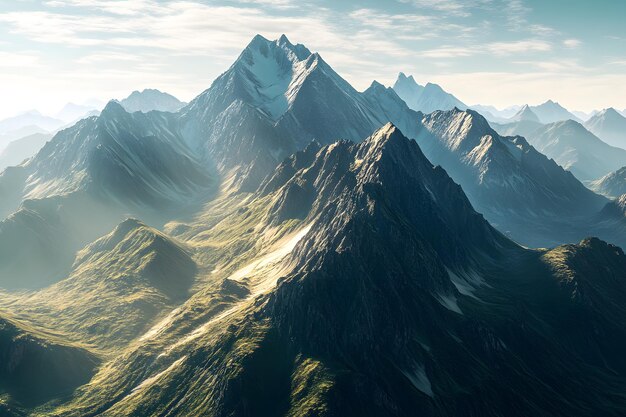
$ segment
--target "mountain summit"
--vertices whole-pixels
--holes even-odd
[[[425,113],[430,113],[436,110],[449,110],[453,108],[465,109],[468,107],[454,96],[446,92],[437,84],[428,83],[424,86],[418,85],[412,75],[407,77],[404,73],[400,72],[393,88],[396,92],[407,104],[411,109]]]
[[[366,94],[357,91],[334,71],[319,55],[298,44],[294,45],[284,35],[272,42],[257,34],[228,70],[217,78],[210,87],[183,109],[182,124],[188,141],[213,161],[218,168],[241,166],[237,180],[248,190],[254,189],[281,160],[298,150],[304,149],[313,138],[323,144],[331,143],[338,138],[358,140],[389,121],[390,114],[383,109]],[[402,108],[403,112],[412,113],[404,104],[396,103],[395,108]],[[383,93],[392,101],[398,99],[386,89]],[[397,118],[412,117],[402,114]]]
[[[526,137],[533,146],[548,157],[553,159],[564,168],[570,171],[581,181],[590,181],[595,180],[622,166],[626,165],[626,150],[608,145],[586,129],[578,122],[571,120],[567,120],[542,126]]]
[[[573,120],[578,122],[582,122],[581,120],[558,103],[551,100],[549,100],[544,103],[539,105],[530,107],[532,111],[536,114],[540,122],[545,124],[550,123],[567,120]]]
[[[624,166],[612,172],[611,172],[600,178],[590,183],[590,188],[599,193],[608,197],[616,199],[626,194],[626,166]]]
[[[550,243],[557,243],[561,239],[567,239],[563,233],[569,233],[571,227],[554,223],[571,216],[590,215],[599,211],[606,202],[604,198],[593,193],[581,184],[574,176],[540,153],[521,136],[508,137],[499,135],[480,114],[471,110],[463,111],[456,109],[448,111],[437,111],[425,116],[422,122],[425,127],[416,138],[428,159],[444,167],[451,177],[461,185],[476,208],[492,223],[518,241],[531,246],[546,246],[556,236],[562,236]],[[551,229],[546,235],[545,227]]]
[[[614,109],[612,108],[608,108],[596,114],[585,123],[585,127],[593,133],[611,145],[626,149],[626,118]]]
[[[153,110],[171,112],[175,112],[182,108],[185,104],[173,96],[155,89],[145,89],[142,91],[134,91],[126,98],[120,101],[120,104],[129,112],[148,112]]]
[[[532,110],[528,105],[524,105],[510,120],[512,122],[519,122],[526,121],[535,122],[539,123],[540,121],[538,117]]]

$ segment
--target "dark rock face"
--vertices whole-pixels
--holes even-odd
[[[512,246],[479,217],[445,174],[426,163],[414,142],[397,138],[392,130],[384,140],[369,139],[359,145],[343,143],[319,150],[315,161],[302,172],[315,184],[322,199],[313,204],[318,220],[292,256],[299,261],[292,274],[285,279],[270,298],[266,311],[278,333],[268,332],[269,343],[288,348],[293,359],[273,360],[273,365],[300,367],[304,356],[322,361],[326,380],[308,387],[307,393],[316,398],[326,385],[323,415],[410,415],[418,411],[424,415],[579,415],[582,410],[618,415],[625,410],[613,393],[625,380],[610,377],[612,365],[598,363],[598,355],[610,357],[617,370],[623,364],[613,345],[593,342],[599,327],[608,333],[623,334],[624,328],[590,318],[589,305],[581,307],[560,277],[561,269],[553,260],[557,251],[573,252],[566,262],[571,270],[583,277],[592,275],[591,265],[609,265],[605,281],[594,284],[606,291],[614,284],[620,293],[626,288],[622,279],[626,270],[625,258],[619,249],[596,240],[553,250],[544,255]],[[448,270],[461,270],[471,265],[489,282],[469,297],[459,294]],[[439,180],[437,190],[446,190],[445,183],[453,187],[441,194],[430,195],[424,186]],[[585,383],[590,377],[603,387],[590,389]],[[578,329],[570,321],[573,313],[582,318]],[[454,206],[457,223],[443,208]],[[352,161],[362,159],[360,168],[355,168]],[[618,345],[625,346],[626,342],[620,335]],[[243,386],[251,381],[243,374]],[[567,375],[565,381],[555,375]]]
[[[84,350],[43,339],[28,333],[6,320],[0,318],[0,385],[0,389],[10,394],[14,401],[27,406],[37,405],[61,395],[66,395],[71,393],[73,389],[87,382],[92,376],[99,361],[95,356]]]
[[[623,415],[626,409],[621,392],[626,388],[626,371],[622,353],[626,345],[626,328],[620,301],[625,290],[626,258],[620,249],[593,239],[547,251],[527,250],[509,241],[476,213],[458,185],[440,168],[431,166],[415,142],[407,139],[390,124],[359,144],[343,141],[324,147],[314,144],[284,162],[262,183],[257,196],[273,202],[267,222],[273,227],[294,221],[290,210],[297,206],[299,224],[308,224],[305,235],[283,261],[278,285],[239,309],[229,310],[228,324],[202,339],[173,351],[159,348],[128,357],[121,378],[135,380],[116,391],[112,399],[85,408],[95,415],[113,411],[129,416],[173,415],[256,416],[262,415],[359,416],[520,416]],[[231,300],[247,300],[250,294],[242,283],[226,279],[216,291]],[[147,366],[159,376],[158,384],[141,390],[131,405],[123,399],[146,377],[142,370]],[[295,187],[306,191],[307,203],[299,206],[291,196]]]

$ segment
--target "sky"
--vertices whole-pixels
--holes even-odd
[[[0,3],[0,119],[33,108],[51,116],[67,102],[82,103],[124,98],[134,90],[157,88],[187,101],[209,87],[212,81],[229,67],[256,33],[274,40],[284,33],[294,43],[301,43],[320,54],[336,71],[361,91],[374,80],[391,86],[400,71],[413,75],[419,84],[434,81],[469,105],[484,104],[501,108],[516,104],[537,104],[552,98],[571,110],[589,111],[609,107],[626,109],[626,0],[611,0],[293,0],[13,0]]]

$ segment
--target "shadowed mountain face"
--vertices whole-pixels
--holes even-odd
[[[209,169],[199,161],[180,136],[177,121],[171,113],[127,113],[118,103],[110,102],[99,117],[85,119],[59,133],[25,164],[5,170],[0,176],[0,189],[5,197],[0,205],[0,216],[11,215],[0,223],[0,247],[5,248],[2,255],[4,261],[0,267],[0,288],[36,288],[57,280],[69,271],[75,253],[79,248],[110,230],[130,212],[156,224],[192,208],[215,189],[216,182]]]
[[[5,395],[9,395],[14,401],[21,405],[28,406],[39,404],[62,395],[68,395],[77,387],[87,382],[94,373],[99,361],[95,356],[84,349],[61,342],[56,338],[40,333],[32,333],[14,322],[0,317],[0,392]],[[2,404],[0,404],[0,411],[5,411]]]
[[[325,415],[329,416],[466,415],[578,415],[580,410],[614,416],[624,413],[623,391],[626,364],[621,353],[626,344],[621,295],[625,290],[626,257],[620,249],[593,239],[547,251],[528,251],[507,240],[474,211],[462,191],[441,168],[431,166],[415,142],[407,139],[389,124],[361,143],[340,142],[324,147],[313,145],[283,163],[253,198],[275,202],[266,208],[268,231],[295,223],[301,231],[280,257],[265,257],[225,278],[224,283],[239,288],[230,304],[204,318],[196,328],[183,330],[203,301],[192,299],[146,336],[145,343],[117,360],[74,400],[54,415],[177,416],[204,415]],[[259,279],[274,282],[257,291]],[[235,209],[241,222],[247,214]]]
[[[573,230],[572,225],[581,225],[580,218],[591,217],[599,212],[607,200],[595,194],[582,185],[574,176],[538,152],[521,137],[502,137],[491,128],[486,120],[476,112],[453,110],[446,112],[437,112],[424,116],[423,123],[425,127],[420,133],[417,139],[426,156],[434,163],[442,165],[453,179],[461,185],[476,208],[494,225],[520,243],[532,246],[552,246],[560,242],[581,239],[592,232],[592,226],[588,223],[579,230]]]
[[[55,136],[25,168],[31,175],[25,187],[25,198],[38,198],[84,190],[101,197],[109,196],[126,204],[141,204],[157,207],[166,207],[173,204],[178,205],[186,199],[190,199],[210,182],[210,176],[184,144],[178,133],[176,120],[168,113],[153,113],[146,115],[140,113],[128,114],[118,103],[110,102],[99,117],[87,119]],[[71,160],[72,168],[68,179],[68,164]]]

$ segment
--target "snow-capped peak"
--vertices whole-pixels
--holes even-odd
[[[529,105],[526,104],[510,119],[515,122],[524,121],[528,121],[539,122],[539,118],[538,117],[532,110]]]
[[[430,82],[423,86],[417,84],[412,76],[407,77],[404,73],[400,73],[393,87],[395,91],[407,104],[411,109],[426,113],[430,113],[436,110],[449,110],[455,107],[466,110],[467,106],[453,95],[448,93],[440,86]]]
[[[318,54],[313,54],[302,44],[293,45],[285,35],[274,41],[270,41],[258,34],[245,49],[226,75],[233,73],[236,78],[236,83],[242,88],[247,100],[253,105],[261,109],[275,120],[285,113],[306,75],[317,65],[320,58]]]
[[[619,114],[619,112],[613,108],[612,107],[601,110],[598,114],[599,117],[614,117],[623,118],[623,116]]]

